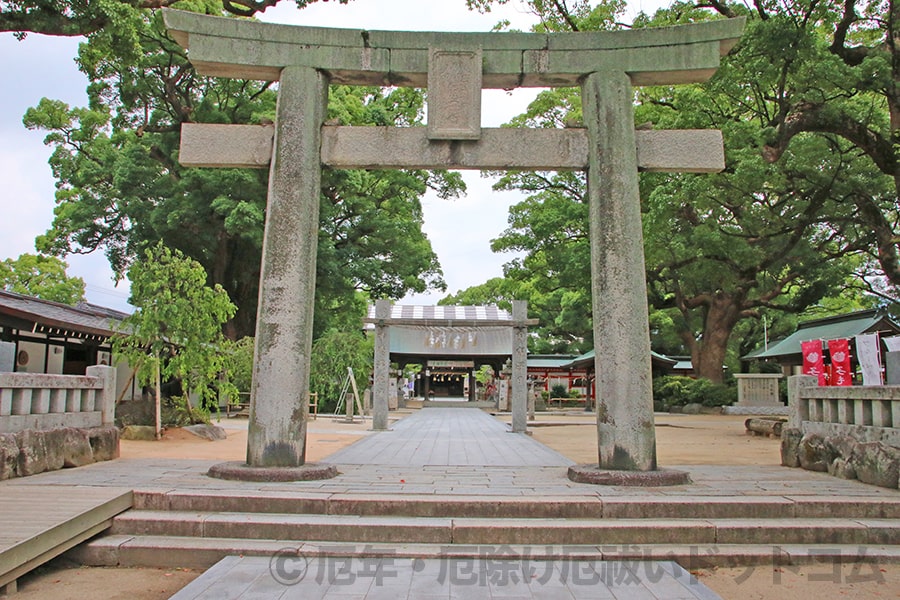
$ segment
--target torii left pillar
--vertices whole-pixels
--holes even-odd
[[[259,467],[291,467],[304,465],[308,412],[307,391],[312,340],[321,170],[319,152],[322,125],[327,105],[328,81],[323,74],[312,68],[290,67],[284,69],[280,78],[273,159],[271,163],[255,345],[255,359],[248,436],[247,465]]]
[[[306,435],[309,410],[308,393],[313,325],[321,170],[320,155],[321,129],[327,109],[328,79],[324,74],[312,68],[292,66],[282,69],[279,86],[276,127],[270,172],[255,345],[255,357],[248,434],[247,463],[217,465],[210,470],[210,475],[227,478],[264,480],[287,479],[318,479],[335,476],[334,466],[305,465]]]

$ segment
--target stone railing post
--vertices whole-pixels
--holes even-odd
[[[806,395],[802,392],[807,388],[817,386],[817,380],[815,377],[806,375],[797,375],[788,378],[788,398],[789,412],[788,427],[792,429],[800,429],[804,417],[808,418],[808,410],[805,410],[803,405]]]
[[[86,372],[87,376],[101,379],[103,383],[103,388],[96,397],[95,402],[95,409],[101,411],[101,422],[103,426],[115,424],[116,386],[117,380],[115,367],[98,365],[87,367]]]

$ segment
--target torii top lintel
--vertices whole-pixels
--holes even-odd
[[[628,73],[634,85],[665,85],[701,82],[709,78],[719,66],[720,58],[736,44],[744,28],[745,18],[727,19],[680,26],[608,32],[551,33],[458,33],[371,31],[269,24],[234,18],[215,17],[168,9],[164,11],[165,24],[175,39],[190,52],[191,63],[202,74],[223,77],[278,81],[283,67],[305,66],[325,71],[334,83],[360,85],[393,85],[427,87],[430,51],[480,51],[483,68],[481,85],[485,88],[556,87],[576,85],[588,73],[612,70]]]

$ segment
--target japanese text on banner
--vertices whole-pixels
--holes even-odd
[[[863,377],[863,385],[882,385],[879,349],[879,337],[878,333],[857,335],[855,339],[857,354]]]
[[[848,339],[837,339],[828,341],[828,345],[831,362],[831,378],[828,385],[837,386],[848,386],[852,385],[852,374]]]
[[[823,358],[822,353],[822,340],[813,340],[800,343],[803,357],[803,374],[818,377],[818,386],[823,386],[826,384]]]

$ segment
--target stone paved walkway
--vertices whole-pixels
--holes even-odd
[[[328,462],[341,465],[472,466],[516,467],[525,466],[548,467],[573,465],[572,461],[544,445],[523,434],[512,434],[506,425],[478,408],[438,408],[423,409],[395,423],[391,430],[371,435],[328,457]]]
[[[375,600],[490,599],[520,600],[529,599],[565,600],[571,599],[624,600],[722,600],[719,596],[674,562],[666,561],[651,562],[570,560],[549,561],[499,557],[435,559],[308,557],[284,554],[271,557],[226,557],[174,596],[172,600],[219,600],[226,597],[247,600],[252,598],[283,599]]]

